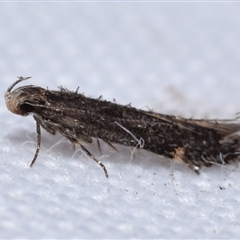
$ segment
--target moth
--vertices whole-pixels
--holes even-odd
[[[198,174],[202,165],[208,167],[214,164],[221,165],[237,160],[240,149],[239,136],[240,126],[236,119],[228,120],[186,119],[178,116],[166,115],[154,112],[137,109],[129,105],[122,105],[112,102],[104,100],[101,97],[97,99],[88,97],[75,91],[70,91],[65,88],[61,87],[56,91],[45,89],[38,86],[30,85],[20,87],[12,90],[19,83],[31,77],[18,77],[18,80],[13,83],[7,90],[5,94],[5,100],[7,108],[12,112],[19,115],[24,116],[32,115],[36,123],[37,141],[37,146],[35,154],[30,166],[32,167],[38,157],[41,141],[41,127],[51,134],[58,132],[66,138],[73,144],[78,144],[84,152],[102,167],[106,177],[108,177],[108,173],[104,165],[95,157],[91,153],[84,145],[92,143],[93,139],[102,140],[115,149],[114,144],[119,144],[130,147],[141,148],[154,153],[174,160],[187,166]]]

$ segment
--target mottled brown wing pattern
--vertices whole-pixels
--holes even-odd
[[[28,78],[20,77],[17,81],[10,86],[5,94],[5,98],[6,104],[9,110],[16,114],[24,116],[32,114],[36,122],[38,141],[37,148],[31,167],[36,161],[40,147],[41,137],[40,126],[52,134],[58,132],[74,144],[79,144],[83,151],[102,167],[107,177],[108,175],[105,166],[89,152],[83,143],[91,143],[93,138],[100,139],[107,143],[114,148],[113,144],[120,144],[125,146],[141,148],[146,150],[175,160],[186,165],[198,173],[201,166],[210,166],[213,164],[218,164],[223,165],[235,160],[239,153],[239,136],[240,126],[238,122],[233,120],[205,120],[185,119],[180,117],[156,113],[152,111],[146,111],[137,109],[128,104],[127,106],[103,100],[101,98],[95,99],[87,97],[73,90],[73,92],[61,87],[59,91],[54,91],[31,85],[20,87],[12,91],[15,85]]]

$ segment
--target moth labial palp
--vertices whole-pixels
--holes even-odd
[[[114,102],[107,101],[100,98],[96,99],[84,96],[76,91],[70,91],[62,87],[56,91],[51,90],[32,85],[28,85],[12,89],[19,83],[30,78],[19,77],[7,90],[5,94],[5,100],[7,108],[13,113],[24,116],[32,115],[36,122],[37,140],[37,146],[35,154],[30,166],[33,166],[39,154],[41,141],[41,127],[51,134],[58,132],[65,137],[73,144],[78,144],[85,153],[101,166],[104,171],[106,177],[108,177],[108,173],[103,163],[93,156],[83,143],[92,143],[93,139],[101,139],[117,151],[113,144],[120,144],[125,146],[143,149],[174,160],[186,165],[197,173],[202,166],[208,167],[214,164],[219,165],[224,165],[237,160],[240,153],[240,125],[237,119],[229,120],[187,119],[176,116],[167,115],[135,108],[130,105],[121,105]],[[100,150],[100,145],[98,140],[98,147]]]

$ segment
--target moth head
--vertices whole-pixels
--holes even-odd
[[[17,85],[20,82],[30,78],[31,77],[22,78],[24,77],[19,77],[17,81],[12,84],[7,90],[4,96],[5,98],[5,102],[8,109],[15,114],[26,116],[33,112],[35,106],[42,103],[41,97],[38,97],[42,95],[40,95],[41,88],[33,86],[28,86],[20,87],[12,91],[13,87]]]

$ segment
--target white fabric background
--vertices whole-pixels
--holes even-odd
[[[0,238],[177,238],[238,238],[240,233],[240,172],[238,164],[229,169],[219,167],[203,168],[199,176],[183,166],[145,151],[136,151],[132,161],[130,149],[118,146],[120,153],[115,153],[103,143],[104,155],[99,154],[96,143],[87,148],[106,165],[110,178],[106,179],[101,168],[92,160],[84,156],[78,148],[74,151],[69,143],[60,136],[52,136],[43,131],[41,152],[33,168],[29,167],[36,148],[35,124],[32,117],[20,117],[7,111],[3,97],[5,89],[16,80],[16,76],[32,76],[34,77],[21,85],[32,84],[55,90],[60,84],[74,91],[80,85],[80,92],[84,92],[87,96],[97,97],[101,95],[108,100],[116,99],[118,103],[127,104],[131,102],[133,106],[144,109],[150,108],[162,113],[175,114],[186,117],[211,118],[233,118],[240,109],[240,13],[240,3],[198,2],[165,3],[69,2],[38,3],[30,2],[0,2],[0,53],[1,90],[0,109],[1,113],[0,156]]]

